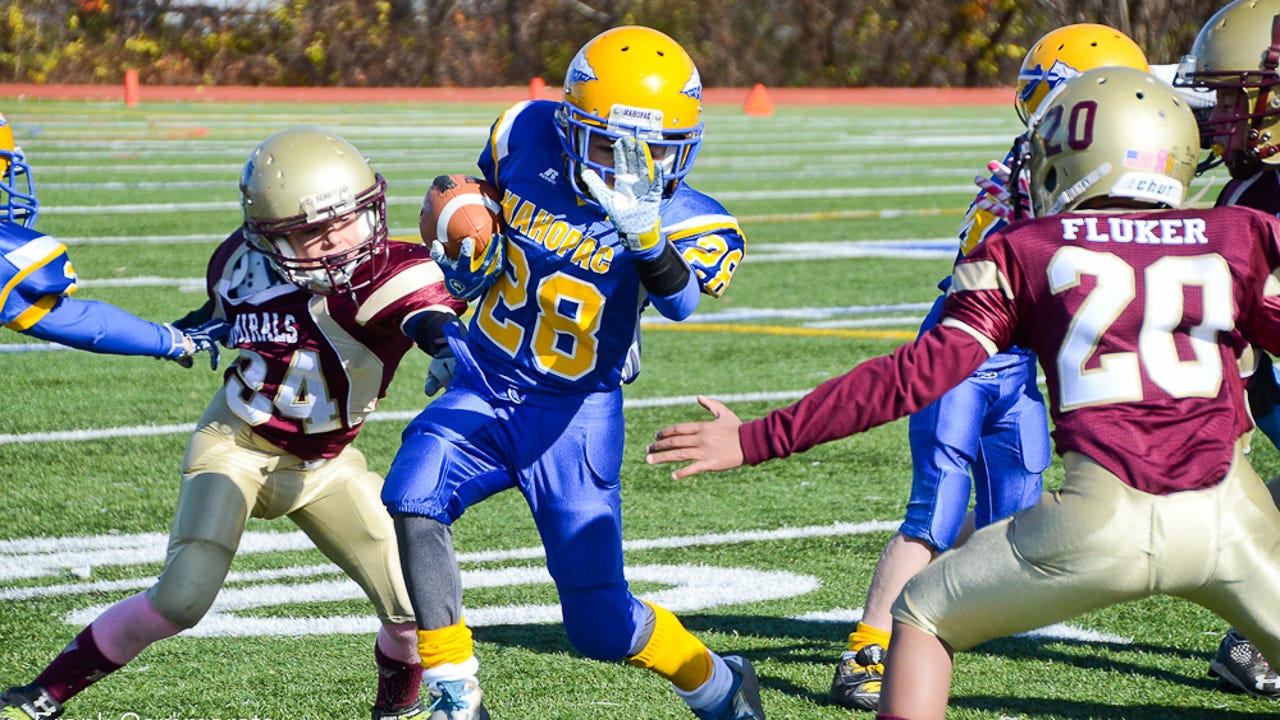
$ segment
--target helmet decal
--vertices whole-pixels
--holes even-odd
[[[663,112],[659,109],[642,108],[619,104],[614,104],[610,110],[607,128],[610,132],[619,133],[629,132],[628,128],[639,130],[644,137],[648,138],[661,139],[661,133],[663,125]]]
[[[567,72],[564,84],[564,89],[567,94],[572,85],[598,80],[599,79],[586,56],[581,50],[575,55]]]
[[[1047,71],[1041,65],[1037,65],[1032,69],[1019,71],[1018,80],[1028,83],[1020,90],[1019,97],[1024,103],[1030,101],[1038,88],[1041,82],[1047,83],[1050,91],[1064,81],[1072,78],[1080,74],[1080,70],[1070,66],[1058,58]]]
[[[695,66],[690,78],[681,91],[681,94],[699,101],[703,100],[702,85],[699,72]]]
[[[1015,98],[1015,108],[1020,119],[1026,121],[1040,107],[1045,104],[1050,93],[1064,82],[1085,71],[1100,67],[1122,66],[1147,71],[1149,67],[1144,53],[1132,39],[1117,29],[1097,23],[1077,23],[1058,27],[1040,38],[1027,53],[1020,68]]]

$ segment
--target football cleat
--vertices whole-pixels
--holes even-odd
[[[34,684],[25,686],[12,687],[0,695],[0,718],[11,720],[52,720],[63,715],[63,707],[42,688]]]
[[[694,714],[702,720],[765,720],[765,714],[762,707],[758,677],[751,663],[745,658],[738,656],[727,656],[722,659],[730,669],[733,676],[733,683],[727,700],[719,707],[709,710],[693,710]]]
[[[442,681],[431,684],[429,691],[430,704],[426,708],[422,717],[432,720],[489,720],[490,716],[482,702],[483,693],[476,678],[471,677],[464,680]]]
[[[830,691],[830,697],[833,702],[844,707],[875,712],[878,708],[884,671],[885,648],[878,644],[869,644],[856,651],[845,652],[836,668]]]
[[[428,716],[424,707],[421,701],[417,701],[405,707],[388,709],[376,707],[372,708],[372,720],[427,720]]]
[[[1220,679],[1220,685],[1226,689],[1232,689],[1246,693],[1251,696],[1275,699],[1280,699],[1280,675],[1273,671],[1256,647],[1233,627],[1223,639],[1214,657],[1210,662],[1209,675]]]

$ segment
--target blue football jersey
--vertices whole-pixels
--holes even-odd
[[[579,199],[570,183],[554,117],[558,104],[550,101],[527,101],[509,108],[493,125],[489,141],[477,161],[484,177],[500,190],[506,227],[506,265],[500,278],[483,294],[471,322],[467,342],[488,377],[512,388],[543,392],[594,392],[614,389],[638,372],[640,314],[648,300],[634,262],[602,208]],[[723,293],[744,253],[745,241],[736,219],[713,199],[682,182],[661,207],[662,229],[689,264],[703,292],[716,297]]]
[[[0,222],[0,323],[15,330],[25,330],[36,324],[50,309],[58,297],[75,292],[76,276],[66,252],[66,247],[55,238],[14,223]]]

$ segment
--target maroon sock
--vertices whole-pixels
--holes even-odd
[[[391,658],[375,645],[375,658],[378,668],[378,685],[375,706],[384,709],[404,708],[418,700],[423,670],[420,663],[407,664]]]
[[[61,704],[77,694],[96,681],[119,669],[122,665],[111,662],[102,654],[93,638],[90,625],[81,631],[36,679],[35,683],[46,690],[50,696]]]

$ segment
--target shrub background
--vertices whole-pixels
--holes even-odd
[[[1048,30],[1072,22],[1101,22],[1125,31],[1145,49],[1152,63],[1176,62],[1189,48],[1200,25],[1223,3],[1219,0],[735,0],[281,0],[7,0],[0,21],[0,82],[118,84],[125,69],[137,69],[142,83],[193,85],[369,86],[472,86],[523,85],[536,75],[557,84],[577,47],[604,28],[631,23],[650,25],[671,34],[695,57],[707,86],[745,86],[758,82],[773,86],[1010,86],[1026,49]]]

